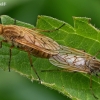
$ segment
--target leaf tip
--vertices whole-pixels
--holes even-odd
[[[90,23],[91,19],[92,18],[84,17],[77,17],[73,16],[73,20],[76,21],[80,21],[88,23]]]
[[[39,20],[42,16],[43,15],[38,15],[37,19],[38,18]]]

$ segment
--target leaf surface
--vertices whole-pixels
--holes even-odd
[[[73,100],[95,100],[95,99],[91,93],[90,88],[90,76],[82,73],[66,72],[58,71],[60,72],[55,71],[49,72],[41,72],[41,70],[46,70],[55,69],[59,69],[55,66],[51,65],[48,59],[39,58],[32,56],[33,64],[39,75],[42,81],[42,84],[56,90],[72,99]],[[82,17],[73,17],[74,25],[74,27],[68,24],[68,23],[60,29],[53,32],[41,32],[41,34],[44,34],[60,44],[60,45],[64,45],[66,46],[75,48],[80,50],[84,50],[88,53],[92,55],[95,55],[100,49],[100,31],[90,24],[90,18]],[[12,51],[11,70],[12,69],[21,74],[27,77],[31,80],[37,80],[37,78],[30,66],[30,65],[27,53],[23,51],[21,51],[15,48],[13,48]],[[37,20],[37,24],[36,28],[43,30],[53,30],[61,26],[64,22],[51,17],[45,16],[39,16]],[[0,67],[4,69],[7,69],[8,67],[9,55],[9,45],[6,44],[8,43],[3,43],[3,47],[0,50]],[[100,87],[100,79],[96,78],[98,77],[93,76],[92,80],[92,84],[93,90],[96,96],[100,99],[100,91],[99,93]],[[2,15],[1,18],[1,23],[5,25],[14,24],[14,19],[11,18],[11,17],[4,15]],[[29,28],[34,28],[34,26],[20,21],[16,21],[16,25],[23,26]],[[100,56],[97,57],[100,58]]]

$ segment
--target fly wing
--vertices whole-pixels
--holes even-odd
[[[39,33],[36,31],[25,28],[24,32],[25,30],[24,38],[29,42],[39,47],[44,48],[50,50],[56,50],[60,48],[57,42],[54,41],[50,38],[44,35]]]
[[[34,30],[19,26],[13,25],[8,25],[10,26],[6,25],[5,28],[7,31],[9,28],[10,31],[8,32],[12,33],[10,32],[14,33],[13,37],[16,36],[19,38],[14,38],[14,41],[17,43],[21,43],[19,44],[25,45],[31,48],[41,51],[51,54],[56,54],[59,52],[57,50],[61,49],[60,48],[58,43],[54,41],[50,38],[42,34],[41,34],[38,32]]]
[[[16,38],[14,41],[23,45],[25,45],[31,48],[41,51],[51,54],[57,54],[59,49],[60,49],[60,47],[58,43],[54,41],[50,38],[42,34],[38,33],[38,32],[27,28],[21,27],[21,28],[17,26],[17,30],[19,30],[23,33],[20,34],[21,37]]]
[[[23,38],[17,39],[17,38],[13,40],[18,44],[22,45],[22,48],[24,46],[29,48],[34,49],[45,52],[46,53],[54,55],[58,53],[58,51],[54,50],[56,51],[52,50],[43,48],[28,42]]]
[[[70,47],[65,46],[61,46],[60,44],[60,54],[73,54],[86,57],[88,56],[92,56],[88,54],[86,52],[82,50],[78,50]]]
[[[62,68],[67,71],[75,71],[79,72],[88,73],[91,71],[89,69],[86,65],[86,58],[87,60],[89,55],[87,55],[83,52],[78,50],[78,52],[76,49],[72,49],[71,47],[71,49],[67,47],[61,46],[61,50],[60,50],[59,54],[52,56],[49,60],[52,64],[58,67]]]

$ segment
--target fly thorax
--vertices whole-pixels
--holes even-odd
[[[90,69],[91,73],[96,73],[100,72],[100,61],[97,59],[95,59],[91,58],[88,62],[88,66]]]
[[[3,26],[3,34],[4,38],[8,40],[9,41],[14,39],[18,37],[18,38],[22,36],[23,35],[22,32],[19,27],[12,25],[7,25]]]

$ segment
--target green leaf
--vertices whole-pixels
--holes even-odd
[[[30,24],[19,21],[10,17],[6,15],[1,15],[1,23],[5,25],[12,25],[17,24],[15,25],[26,27],[31,29],[35,27],[34,26]]]
[[[51,88],[57,90],[67,96],[73,100],[95,100],[90,90],[90,76],[82,73],[65,72],[59,71],[61,72],[52,71],[54,72],[41,72],[41,70],[44,70],[57,69],[57,67],[52,65],[49,61],[48,59],[38,58],[32,56],[34,66],[38,73],[42,81],[42,84]],[[92,55],[95,55],[100,48],[100,31],[93,26],[89,23],[90,19],[89,18],[81,17],[73,17],[74,21],[74,27],[68,24],[68,23],[60,29],[51,33],[45,32],[40,33],[43,34],[53,39],[59,43],[60,45],[64,45],[66,46],[75,48],[80,50],[84,50],[88,53]],[[12,69],[27,77],[31,80],[37,80],[37,78],[30,66],[29,60],[26,52],[18,50],[19,49],[14,48],[12,53],[11,68]],[[35,26],[39,29],[46,30],[52,30],[59,27],[60,26],[66,22],[60,21],[51,17],[45,16],[39,16],[37,22],[37,26]],[[9,57],[9,48],[7,44],[6,43],[2,43],[4,44],[2,48],[0,50],[0,67],[4,69],[6,69],[8,65]],[[96,78],[98,77],[93,76],[92,80],[92,84],[93,90],[96,96],[100,99],[100,91],[99,93],[100,87],[100,79]],[[13,24],[14,22],[13,23],[14,20],[8,16],[2,14],[1,19],[2,24],[6,25],[7,24]],[[34,27],[33,26],[29,24],[18,21],[16,21],[16,24],[22,26],[30,28]]]

